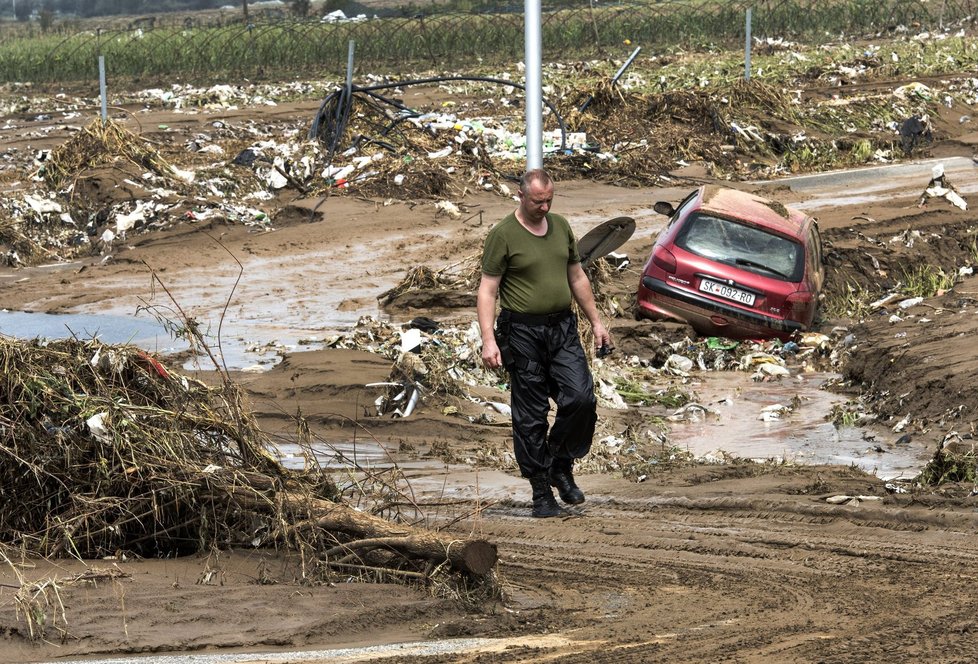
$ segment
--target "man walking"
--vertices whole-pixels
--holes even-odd
[[[573,462],[589,452],[596,422],[596,401],[593,380],[577,329],[577,320],[570,307],[574,299],[592,327],[596,347],[612,348],[611,337],[601,321],[589,281],[583,269],[572,230],[564,217],[550,212],[555,186],[546,170],[536,169],[525,172],[519,190],[519,207],[491,229],[485,241],[477,307],[483,345],[482,360],[487,368],[505,367],[510,375],[514,452],[522,475],[529,479],[532,489],[533,517],[553,517],[562,513],[550,486],[556,487],[563,503],[580,504],[586,499],[573,477]],[[551,397],[557,406],[554,424],[547,431]],[[502,309],[496,318],[497,295]]]

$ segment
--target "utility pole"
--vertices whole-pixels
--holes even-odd
[[[541,0],[525,0],[525,101],[526,133],[525,137],[526,151],[526,170],[542,168],[542,49]]]

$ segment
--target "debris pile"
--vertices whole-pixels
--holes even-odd
[[[231,125],[227,118],[205,123],[199,132],[178,144],[167,139],[172,128],[159,124],[151,141],[124,128],[130,118],[95,122],[86,127],[62,126],[75,134],[56,150],[38,156],[33,199],[46,202],[40,211],[17,192],[0,202],[0,237],[3,263],[20,266],[90,253],[112,254],[114,241],[131,233],[214,219],[267,231],[274,221],[275,199],[296,194],[309,198],[345,193],[392,200],[432,201],[438,213],[460,218],[457,202],[475,188],[509,197],[526,151],[518,78],[505,71],[496,78],[466,77],[394,82],[368,74],[371,85],[329,92],[310,128],[308,119],[260,124],[250,119]],[[936,97],[901,88],[882,97],[849,98],[804,106],[794,94],[756,78],[720,84],[704,78],[679,86],[675,80],[648,81],[636,70],[619,83],[585,83],[566,72],[593,67],[594,63],[554,65],[553,104],[546,102],[544,144],[548,167],[559,179],[586,178],[630,186],[653,186],[674,179],[674,171],[698,162],[714,177],[742,179],[893,159],[902,128],[893,118],[923,118]],[[320,94],[327,85],[297,83],[283,86],[177,86],[135,92],[129,99],[190,116],[251,105],[274,106],[281,100]],[[454,98],[435,110],[415,110],[381,92],[402,96],[406,85],[417,82],[433,83]],[[64,120],[79,117],[83,103],[64,99],[45,100]],[[501,85],[501,93],[487,90],[486,83]],[[13,147],[4,158],[21,157]],[[13,163],[3,167],[13,177]],[[972,95],[968,88],[954,95]]]
[[[177,177],[177,172],[145,141],[115,121],[97,119],[50,153],[42,163],[40,174],[53,190],[65,188],[71,191],[77,178],[85,171],[93,167],[114,162],[121,159],[126,160],[140,168],[149,170],[161,176]]]
[[[920,484],[927,486],[938,486],[950,483],[964,483],[969,485],[974,496],[974,488],[978,483],[978,453],[973,436],[967,434],[967,439],[956,431],[950,431],[944,437],[937,447],[935,454],[921,472],[917,479]]]
[[[938,197],[946,199],[950,203],[963,210],[967,210],[967,203],[960,195],[948,179],[945,172],[943,164],[936,164],[932,170],[932,177],[921,196],[917,206],[923,207],[929,199]]]
[[[269,519],[278,509],[271,501],[275,491],[285,488],[287,477],[266,450],[260,433],[243,413],[234,390],[216,390],[172,372],[154,358],[136,349],[72,340],[22,342],[0,337],[0,357],[5,368],[0,406],[0,428],[3,450],[1,494],[6,508],[0,516],[0,540],[45,555],[69,554],[97,558],[123,549],[149,555],[253,540],[256,524]]]
[[[288,471],[271,455],[271,444],[242,406],[239,389],[229,382],[214,388],[172,371],[153,357],[132,347],[75,340],[22,342],[0,337],[0,362],[5,367],[0,394],[0,542],[30,554],[79,557],[179,555],[213,548],[278,546],[315,548],[319,565],[346,573],[378,567],[418,573],[432,563],[468,574],[486,575],[495,564],[495,546],[480,540],[451,541],[445,536],[411,528],[345,505],[329,475],[319,468]]]

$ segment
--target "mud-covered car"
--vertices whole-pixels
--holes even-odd
[[[667,202],[656,202],[654,210],[671,218],[657,238],[640,277],[635,314],[639,318],[684,320],[703,336],[721,336],[735,339],[774,338],[786,340],[812,326],[824,278],[822,246],[816,219],[771,199],[711,184],[694,191],[676,207]]]

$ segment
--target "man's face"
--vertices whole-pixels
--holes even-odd
[[[527,192],[520,190],[519,193],[523,215],[526,220],[537,222],[541,221],[550,209],[554,194],[554,187],[552,183],[544,185],[538,182],[532,182],[527,185]]]

